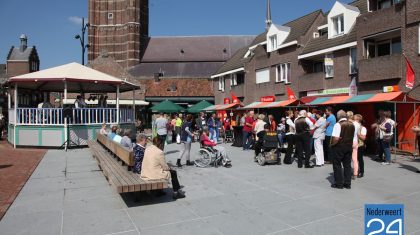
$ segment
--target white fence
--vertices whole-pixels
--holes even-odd
[[[64,118],[68,116],[68,123],[74,125],[99,124],[105,123],[109,124],[128,123],[132,123],[136,120],[132,109],[119,109],[119,122],[117,119],[117,108],[86,108],[66,110],[59,108],[17,108],[17,125],[64,125]],[[15,115],[14,110],[9,110],[9,122],[13,124]]]

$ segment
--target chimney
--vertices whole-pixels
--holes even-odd
[[[267,6],[266,19],[265,24],[266,22],[266,29],[267,31],[270,27],[272,23],[271,15],[271,11],[270,0],[267,0]]]
[[[27,46],[27,36],[24,34],[23,33],[20,37],[21,44],[20,45],[20,52],[24,52],[26,50]]]

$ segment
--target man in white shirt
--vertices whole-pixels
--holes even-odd
[[[160,138],[162,140],[163,146],[164,147],[166,141],[167,135],[167,127],[168,121],[166,115],[161,113],[155,121],[155,124],[157,132],[158,138]]]
[[[337,112],[337,119],[339,120],[334,126],[332,134],[331,148],[331,152],[333,159],[333,165],[334,177],[335,183],[330,186],[333,188],[342,189],[343,187],[351,190],[351,158],[353,147],[352,149],[354,134],[354,125],[347,120],[347,115],[345,111],[341,110]],[[343,176],[343,167],[344,169],[344,179]]]
[[[323,142],[325,138],[326,123],[326,119],[323,116],[323,112],[319,109],[316,114],[316,118],[317,120],[315,124],[312,129],[314,132],[313,136],[316,160],[316,167],[320,167],[324,165],[324,159]]]

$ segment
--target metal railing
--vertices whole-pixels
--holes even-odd
[[[117,108],[87,108],[73,109],[68,111],[68,112],[61,108],[17,108],[16,125],[64,125],[64,117],[68,115],[68,124],[73,125],[100,124],[105,123],[109,124],[128,123],[134,122],[135,118],[134,113],[132,109],[119,109],[119,121],[117,118]],[[14,116],[15,114],[12,108],[9,112],[9,117],[10,123],[14,124]]]

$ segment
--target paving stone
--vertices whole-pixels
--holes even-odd
[[[343,235],[347,235],[364,234],[364,224],[362,223],[356,222],[350,219],[343,216],[338,216],[332,218],[320,221],[310,223],[296,228],[298,231],[302,231],[306,234],[315,234],[336,235],[338,234]]]
[[[203,219],[212,227],[216,228],[224,234],[244,234],[242,235],[251,234],[265,234],[277,231],[292,228],[287,225],[277,218],[260,212],[254,211],[250,211],[246,213],[241,213],[240,211],[228,214],[223,214],[205,218]]]
[[[131,223],[126,211],[122,210],[105,210],[107,211],[95,212],[86,212],[75,214],[70,215],[64,212],[63,225],[63,235],[84,234],[94,235],[98,234],[99,235],[117,233],[127,231],[135,230],[135,226]]]
[[[64,208],[65,214],[73,215],[74,214],[86,212],[86,213],[91,212],[91,213],[95,212],[99,214],[105,211],[112,210],[125,209],[126,207],[123,202],[121,198],[115,197],[112,195],[106,195],[102,197],[91,198],[76,200],[64,200]]]
[[[32,235],[56,235],[61,233],[62,212],[54,211],[50,211],[48,212],[41,212],[27,213],[15,215],[11,215],[10,216],[8,212],[0,222],[0,230],[2,235],[15,235],[19,234]]]
[[[165,203],[159,204],[134,207],[127,209],[128,212],[133,221],[136,225],[141,230],[163,225],[196,219],[199,218],[183,206],[175,202],[171,203]]]
[[[217,231],[215,227],[207,224],[199,220],[194,220],[192,221],[182,222],[178,223],[160,226],[154,228],[142,230],[140,231],[142,235],[170,235],[174,234],[193,235],[198,235],[196,234],[205,235],[217,235],[222,234],[218,231]]]
[[[64,198],[65,201],[70,200],[84,200],[91,199],[99,197],[110,196],[108,197],[114,196],[118,199],[119,195],[115,193],[111,187],[110,188],[108,184],[104,186],[100,186],[81,188],[73,188],[65,189],[65,193]]]
[[[56,211],[61,212],[63,209],[64,190],[61,191],[45,192],[34,194],[20,194],[15,200],[10,208],[9,214],[16,215],[28,213],[45,212]]]

